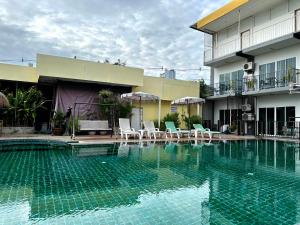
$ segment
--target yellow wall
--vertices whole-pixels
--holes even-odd
[[[37,83],[38,81],[38,76],[35,68],[27,66],[23,66],[7,64],[0,64],[0,79],[2,80],[17,81],[24,82]]]
[[[143,113],[143,119],[144,121],[151,120],[158,120],[158,102],[144,102],[142,103]],[[161,120],[169,113],[171,113],[171,101],[162,101],[161,104]],[[184,123],[181,118],[183,114],[184,115],[188,116],[188,111],[187,106],[177,106],[177,113],[179,113],[179,117],[181,122],[180,128],[186,128]],[[191,115],[197,115],[197,105],[190,105]],[[202,108],[200,104],[199,113],[200,117],[202,117]],[[139,103],[134,103],[133,106],[135,107],[139,107]]]
[[[133,88],[133,91],[140,91],[153,94],[158,96],[163,100],[167,100],[171,101],[180,98],[188,96],[193,97],[199,97],[199,92],[200,88],[198,82],[190,81],[179,80],[167,79],[158,77],[144,76],[144,79],[143,86]]]
[[[37,56],[37,71],[40,76],[43,76],[57,78],[61,78],[73,80],[79,80],[115,84],[133,86],[143,86],[143,69],[134,68],[130,67],[118,66],[110,64],[100,63],[82,60],[39,54]]]
[[[191,81],[177,80],[168,79],[157,77],[144,76],[144,86],[138,87],[133,88],[133,91],[140,91],[152,94],[159,96],[162,100],[161,107],[161,119],[171,112],[171,102],[176,99],[188,96],[193,97],[199,97],[200,86],[198,82]],[[158,120],[158,102],[142,102],[143,112],[143,117],[144,121],[147,120]],[[181,117],[182,114],[188,115],[186,106],[177,106],[177,111]],[[191,115],[197,115],[197,105],[191,105]],[[184,124],[185,123],[181,122],[181,128],[185,128]],[[200,117],[202,114],[202,108],[200,105]],[[134,106],[139,107],[139,103],[134,103]]]

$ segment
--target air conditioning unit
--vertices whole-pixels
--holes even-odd
[[[247,62],[249,63],[245,63],[243,67],[244,71],[249,71],[254,70],[254,63],[252,62]]]
[[[247,121],[254,121],[255,119],[255,115],[252,113],[243,113],[242,116],[242,120]]]
[[[252,110],[252,106],[249,104],[245,104],[241,106],[242,111],[245,111],[243,112],[247,111],[251,111]]]

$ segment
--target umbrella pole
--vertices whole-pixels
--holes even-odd
[[[190,118],[190,104],[188,102],[188,110],[189,124],[188,128],[190,131],[191,127],[190,121],[191,123]]]
[[[140,98],[140,103],[139,101],[140,105],[140,129],[142,129],[142,110],[141,99],[141,95]]]
[[[160,128],[161,112],[161,99],[159,99],[158,106],[158,128]]]

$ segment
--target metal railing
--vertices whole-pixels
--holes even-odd
[[[231,124],[220,121],[219,120],[216,126],[216,128],[220,131],[221,131],[221,127],[225,124],[229,125],[229,132],[231,133],[236,132],[237,135],[253,135],[257,136],[274,137],[280,137],[295,138],[300,139],[300,122],[298,121],[249,121],[237,120],[233,120],[232,119]],[[254,124],[253,125],[253,129],[247,133],[246,132],[244,128],[245,128],[245,124],[246,122]],[[232,130],[233,126],[235,130]],[[234,124],[234,126],[231,125]]]
[[[300,139],[300,122],[298,121],[256,121],[256,135],[259,136],[274,136],[283,137],[296,138]]]
[[[278,71],[270,73],[262,74],[243,79],[243,93],[246,93],[250,91],[256,91],[268,89],[285,87],[289,87],[290,83],[295,83],[299,82],[299,72],[300,70],[296,69],[289,69],[291,70]]]
[[[260,25],[250,29],[249,40],[244,43],[242,47],[242,41],[240,35],[236,35],[221,42],[219,42],[214,46],[205,50],[204,53],[204,62],[208,62],[214,59],[222,57],[234,52],[236,52],[245,48],[251,47],[262,43],[268,41],[275,39],[294,32],[300,31],[300,15],[294,15],[294,13],[289,13]],[[238,29],[236,32],[238,33]]]
[[[228,95],[232,95],[241,94],[243,89],[242,87],[243,85],[243,81],[241,80],[231,80],[233,81],[228,81],[219,83],[215,83],[215,84],[210,86],[210,89],[209,96],[217,96]]]
[[[300,84],[300,69],[292,69],[290,70],[280,71],[252,76],[247,78],[243,78],[242,80],[235,80],[218,83],[210,86],[209,96],[235,95],[240,94],[245,94],[252,91],[257,91],[269,89],[275,88],[273,89],[276,90],[276,88],[289,87],[291,83],[296,84]]]

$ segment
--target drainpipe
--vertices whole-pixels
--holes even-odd
[[[238,30],[239,44],[239,50],[243,50],[240,48],[242,47],[241,44],[241,38],[240,40],[241,31],[240,16],[240,9],[238,12]]]

